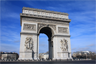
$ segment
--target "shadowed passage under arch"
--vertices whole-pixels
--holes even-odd
[[[45,27],[41,29],[39,33],[39,34],[42,33],[46,34],[48,36],[49,40],[50,40],[53,34],[51,28],[47,27]]]
[[[46,34],[48,36],[49,46],[48,45],[49,49],[49,59],[52,59],[53,55],[53,48],[52,37],[53,33],[51,28],[49,27],[44,27],[40,30],[39,34],[42,33]]]

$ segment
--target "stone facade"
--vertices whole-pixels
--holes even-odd
[[[22,26],[21,31],[20,35],[21,33],[20,49],[20,55],[19,59],[39,59],[39,35],[40,33],[44,33],[48,36],[49,40],[48,39],[49,43],[49,59],[71,59],[71,50],[70,37],[69,28],[69,24],[71,20],[69,19],[68,18],[68,14],[66,13],[56,12],[44,10],[29,8],[23,7],[23,13],[20,14],[21,26]],[[40,14],[37,14],[38,13]]]
[[[23,30],[29,30],[36,31],[36,25],[34,24],[24,24],[23,28],[24,26]]]

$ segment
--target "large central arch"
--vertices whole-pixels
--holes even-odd
[[[52,42],[53,38],[52,37],[54,34],[53,30],[50,27],[44,27],[40,29],[39,34],[42,33],[46,34],[48,36],[48,41],[49,41],[49,59],[52,59],[53,58],[53,41]],[[38,41],[40,41],[38,40]],[[39,42],[38,43],[39,43]]]
[[[21,34],[20,32],[21,37],[20,46],[20,54],[19,59],[35,59],[35,60],[39,59],[39,34],[42,33],[46,34],[47,35],[49,39],[48,38],[49,44],[49,59],[71,59],[71,48],[70,39],[69,24],[71,20],[68,18],[68,14],[66,13],[56,12],[44,10],[39,9],[29,8],[23,7],[23,11],[20,15],[21,27],[22,25],[21,30]]]

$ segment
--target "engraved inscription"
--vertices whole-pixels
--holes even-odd
[[[24,28],[22,29],[27,30],[37,31],[36,30],[36,25],[34,24],[24,24]]]
[[[66,27],[58,27],[58,33],[68,33],[68,28]]]

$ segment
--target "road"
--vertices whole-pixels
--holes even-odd
[[[14,61],[8,62],[10,61],[4,62],[0,62],[2,64],[96,64],[96,61],[95,60],[92,60],[88,61]]]

